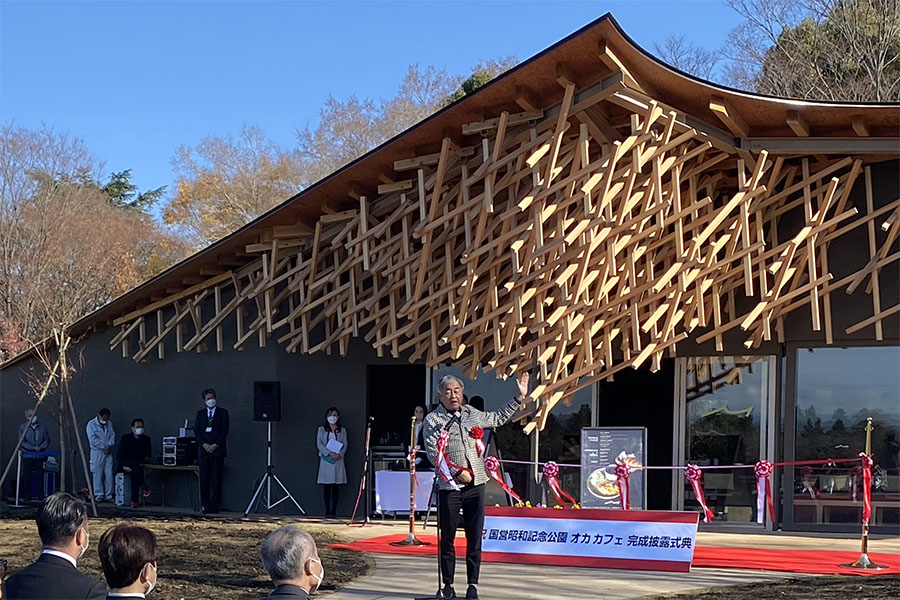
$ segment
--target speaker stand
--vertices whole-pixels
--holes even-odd
[[[307,514],[294,497],[274,472],[274,465],[272,461],[272,421],[267,421],[267,455],[266,470],[253,496],[244,513],[245,518],[251,512],[251,508],[255,507],[254,512],[258,511],[258,505],[264,485],[265,487],[265,510],[270,510],[285,500],[290,499],[303,515]],[[273,480],[281,489],[285,495],[279,500],[272,502],[272,484]]]

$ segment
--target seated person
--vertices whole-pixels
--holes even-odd
[[[151,439],[144,434],[144,423],[142,418],[134,418],[131,423],[131,431],[122,436],[119,445],[117,459],[120,471],[129,474],[131,482],[131,507],[135,509],[138,505],[138,494],[144,487],[144,471],[140,464],[146,462],[151,458],[152,452]],[[145,496],[150,494],[145,489]]]
[[[124,597],[144,598],[155,588],[157,581],[157,542],[154,533],[146,528],[122,523],[111,527],[104,532],[99,541],[98,553],[105,578],[110,589],[108,599]]]
[[[276,587],[272,594],[262,600],[310,600],[309,594],[317,591],[324,578],[324,568],[319,558],[315,542],[310,534],[291,524],[280,528],[269,534],[262,544],[260,554],[262,563]]]
[[[107,596],[106,585],[78,571],[76,562],[88,548],[89,540],[87,510],[84,502],[65,492],[58,492],[46,498],[37,511],[36,522],[43,549],[37,561],[15,573],[7,580],[5,588],[6,597],[11,600],[66,600],[75,598],[90,600],[105,600]]]

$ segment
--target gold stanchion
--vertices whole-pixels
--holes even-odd
[[[401,541],[393,542],[389,545],[398,546],[423,546],[430,545],[430,543],[421,541],[415,536],[415,510],[416,506],[415,499],[415,482],[416,478],[415,471],[415,448],[416,444],[415,425],[415,416],[413,416],[411,426],[411,436],[409,456],[410,468],[410,507],[409,530],[407,538]]]
[[[874,563],[868,558],[868,547],[869,523],[868,519],[863,519],[862,526],[861,549],[861,555],[855,562],[848,564],[841,564],[840,567],[849,568],[871,570],[880,570],[888,568],[888,567]],[[872,424],[872,418],[867,418],[865,453],[867,457],[871,458],[871,434],[873,429]],[[863,500],[865,503],[865,486],[863,486]]]

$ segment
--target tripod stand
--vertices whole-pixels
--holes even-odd
[[[265,498],[265,509],[270,510],[285,500],[290,499],[300,511],[305,516],[305,511],[274,472],[274,465],[272,459],[272,421],[267,421],[267,461],[266,471],[261,480],[252,498],[245,511],[244,516],[246,517],[254,506],[258,507],[258,500],[261,500],[261,493],[264,486],[266,487]],[[271,485],[273,480],[281,489],[286,495],[273,503],[272,500]]]

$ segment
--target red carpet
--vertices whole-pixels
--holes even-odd
[[[900,555],[869,553],[869,558],[878,564],[888,566],[888,570],[876,571],[867,571],[839,568],[839,564],[851,563],[859,557],[859,552],[821,550],[741,548],[696,546],[692,566],[696,568],[722,568],[779,571],[809,574],[848,574],[867,575],[891,573],[900,573]],[[374,553],[424,555],[436,555],[436,536],[418,534],[418,539],[432,544],[424,547],[391,546],[390,542],[406,539],[406,534],[381,536],[357,541],[347,544],[333,544],[332,548]],[[465,539],[459,536],[454,542],[459,556],[465,553]]]

